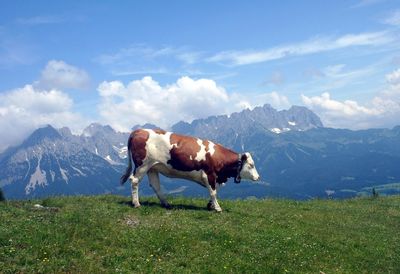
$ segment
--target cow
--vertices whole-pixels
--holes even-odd
[[[210,195],[210,199],[207,205],[208,210],[223,211],[217,201],[217,192],[218,186],[225,183],[227,179],[233,177],[236,184],[240,183],[241,179],[246,179],[257,181],[260,177],[255,167],[251,154],[247,152],[242,154],[237,153],[218,144],[211,141],[188,136],[181,135],[159,129],[137,129],[132,132],[128,140],[128,155],[129,163],[127,168],[125,174],[121,176],[121,184],[124,184],[130,178],[132,190],[132,203],[134,207],[140,207],[138,192],[139,184],[143,177],[147,174],[149,182],[159,199],[163,207],[170,208],[170,206],[161,190],[160,186],[159,173],[171,178],[180,178],[193,181],[207,188]],[[135,166],[132,174],[132,160]]]

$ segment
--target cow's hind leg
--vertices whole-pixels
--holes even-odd
[[[148,173],[149,182],[151,186],[155,192],[160,201],[162,206],[166,208],[171,208],[170,204],[167,201],[164,195],[161,190],[159,175],[160,174],[156,171],[151,169],[150,170]]]
[[[140,207],[139,197],[138,192],[139,188],[139,184],[142,179],[147,172],[149,168],[146,166],[141,166],[136,168],[134,174],[132,174],[129,178],[131,182],[132,190],[132,203],[135,208]]]

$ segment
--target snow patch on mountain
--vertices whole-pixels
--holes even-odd
[[[25,188],[25,192],[27,195],[38,186],[47,186],[46,171],[40,169],[40,164],[42,157],[39,153],[38,159],[38,163],[35,171],[31,176],[29,182],[26,186]]]

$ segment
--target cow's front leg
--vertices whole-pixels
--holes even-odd
[[[217,200],[217,191],[215,183],[214,185],[209,185],[208,188],[210,195],[210,200],[207,206],[209,210],[214,210],[217,212],[222,212],[222,209],[219,204]]]
[[[216,176],[210,175],[208,175],[203,178],[206,183],[204,184],[206,185],[208,190],[209,190],[210,196],[210,200],[208,204],[207,203],[207,208],[210,210],[214,210],[217,212],[221,212],[222,210],[217,200],[217,189]]]

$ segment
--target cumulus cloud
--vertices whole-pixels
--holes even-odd
[[[37,84],[40,87],[48,89],[50,88],[63,89],[73,88],[74,89],[84,89],[88,88],[90,81],[89,74],[88,76],[87,72],[74,66],[68,64],[63,61],[51,60],[47,64],[41,74],[41,77]]]
[[[41,126],[48,124],[58,127],[66,126],[70,126],[74,131],[79,130],[87,123],[79,114],[72,112],[73,100],[66,94],[61,91],[53,89],[49,90],[40,90],[31,85],[27,85],[22,88],[17,89],[4,93],[0,95],[0,151],[11,145],[15,145],[23,141],[32,131]]]
[[[148,76],[139,80],[135,80],[125,85],[119,81],[102,82],[98,87],[98,92],[102,99],[99,108],[99,112],[104,122],[111,125],[117,129],[122,131],[126,131],[136,124],[142,124],[148,122],[153,123],[165,128],[179,121],[191,121],[197,118],[204,118],[211,115],[226,114],[246,108],[251,108],[266,103],[273,105],[288,105],[288,99],[280,95],[276,92],[264,94],[250,100],[242,95],[238,94],[228,94],[225,89],[212,80],[208,79],[200,79],[196,80],[189,77],[181,77],[175,83],[163,86]]]
[[[180,120],[184,120],[189,121],[195,118],[205,117],[209,115],[224,113],[231,107],[228,94],[223,88],[219,86],[212,80],[204,79],[194,80],[188,77],[179,78],[176,82],[170,85],[162,86],[148,76],[138,80],[133,81],[126,85],[118,81],[106,82],[101,83],[98,88],[99,93],[102,99],[99,109],[100,114],[105,121],[120,130],[127,130],[134,125],[149,122],[165,127]]]
[[[355,101],[350,100],[340,101],[331,98],[331,95],[327,92],[317,96],[309,97],[302,94],[302,100],[305,105],[317,113],[321,118],[326,126],[343,128],[360,129],[375,127],[392,127],[399,124],[400,118],[400,68],[386,75],[387,85],[385,89],[380,92],[370,101],[363,105]]]

